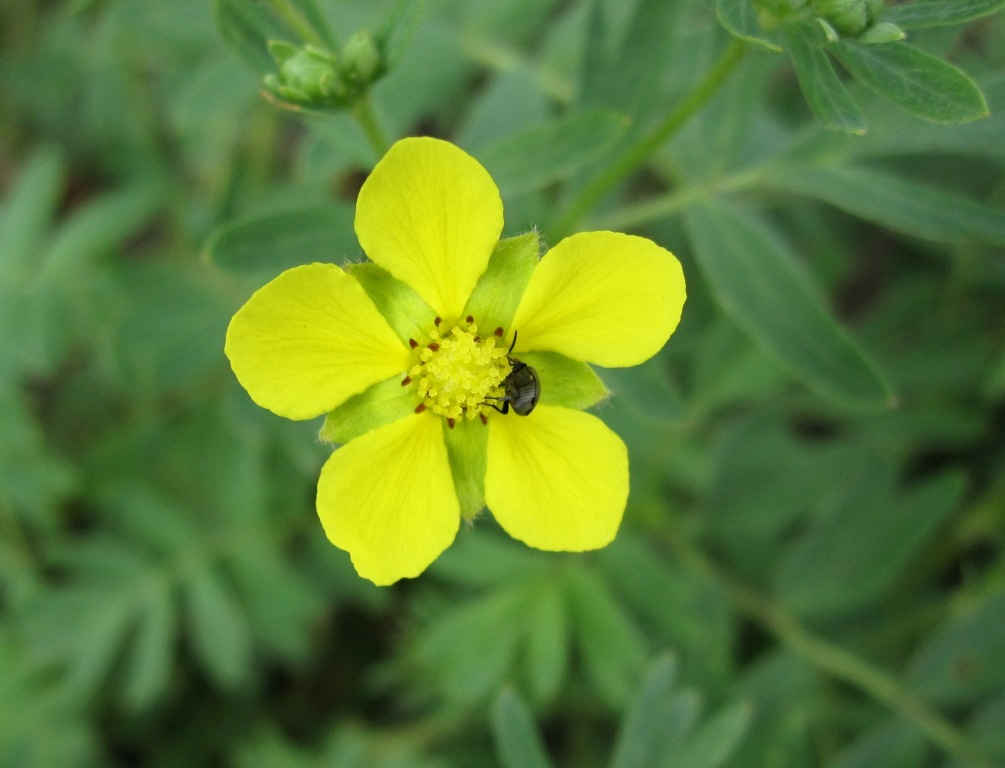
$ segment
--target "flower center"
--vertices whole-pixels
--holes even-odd
[[[434,327],[428,334],[429,342],[424,345],[415,342],[416,360],[402,384],[415,383],[421,402],[418,410],[430,409],[433,413],[445,417],[450,425],[464,416],[471,419],[481,416],[484,422],[483,407],[486,400],[502,398],[504,392],[502,384],[511,369],[505,348],[495,346],[503,334],[501,329],[484,339],[479,335],[473,318],[469,316],[450,327],[437,318]]]

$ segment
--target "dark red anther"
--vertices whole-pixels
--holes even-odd
[[[470,324],[474,322],[474,319],[472,315],[468,315],[466,318],[466,322]]]
[[[441,324],[442,320],[441,319],[438,315],[434,320],[434,323],[437,327]]]
[[[452,417],[447,419],[448,427],[452,430],[455,426],[455,421]]]
[[[439,350],[440,349],[440,345],[438,343],[434,342],[428,345],[428,349],[429,349],[434,352]]]
[[[502,338],[504,331],[502,327],[497,327],[494,332],[494,336]]]
[[[409,377],[411,376],[406,376],[401,382],[401,386],[405,386],[409,385],[412,381],[413,380]]]
[[[426,405],[425,403],[421,403],[414,409],[414,413],[418,414],[421,413],[426,410]]]
[[[475,336],[474,338],[474,342],[477,343],[481,341],[481,337],[479,336]]]
[[[487,425],[488,421],[487,417],[484,413],[480,413],[482,414],[479,414],[481,422],[484,424],[482,425]]]
[[[417,348],[418,344],[418,342],[413,339],[410,338],[408,341],[410,348],[413,349]]]

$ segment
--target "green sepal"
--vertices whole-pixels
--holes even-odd
[[[588,408],[607,398],[610,394],[603,382],[593,369],[585,363],[574,360],[554,352],[529,352],[520,354],[519,359],[536,370],[541,387],[540,403],[580,410]]]
[[[378,310],[401,340],[407,344],[410,338],[421,342],[433,326],[436,313],[411,287],[393,277],[388,271],[371,262],[348,265],[345,270],[358,281]]]
[[[536,230],[522,235],[501,240],[496,246],[485,271],[482,275],[466,305],[465,314],[473,316],[479,329],[488,333],[498,327],[508,330],[531,275],[539,260],[539,239]]]
[[[898,26],[889,22],[881,21],[874,24],[867,29],[857,38],[860,43],[872,45],[889,43],[905,39],[906,33]]]
[[[467,520],[473,519],[484,506],[484,481],[487,464],[487,447],[488,427],[479,419],[470,420],[465,418],[457,421],[453,428],[449,428],[445,420],[443,431],[454,484],[460,506],[462,517]]]
[[[405,375],[404,370],[401,375],[373,385],[365,391],[350,398],[336,409],[328,413],[319,433],[319,437],[323,442],[345,444],[354,438],[404,417],[414,412],[419,400],[413,386],[401,386],[401,382]]]

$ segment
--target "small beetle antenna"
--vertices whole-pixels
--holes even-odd
[[[509,356],[515,346],[517,339],[517,331],[514,331],[514,335],[513,340],[509,349],[507,353],[507,356]]]

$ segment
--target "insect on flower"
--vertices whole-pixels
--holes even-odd
[[[501,408],[491,403],[485,403],[505,416],[509,412],[511,404],[514,412],[519,415],[526,416],[530,414],[538,403],[541,395],[541,384],[536,369],[510,356],[517,341],[517,332],[514,330],[514,337],[507,354],[507,359],[512,367],[510,372],[503,381],[504,396],[500,398],[486,398],[486,400],[494,399],[503,403]]]

